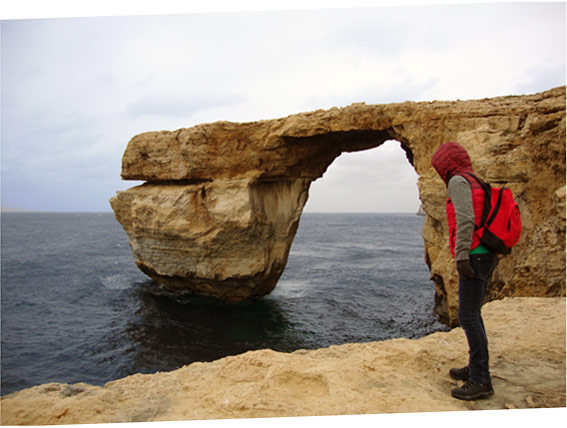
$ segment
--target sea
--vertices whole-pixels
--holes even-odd
[[[303,213],[286,268],[273,293],[258,300],[236,303],[170,292],[148,278],[136,268],[126,234],[112,213],[1,213],[1,394],[5,395],[22,389],[49,382],[72,383],[83,382],[98,385],[133,374],[173,370],[196,361],[205,362],[254,350],[267,348],[283,352],[404,337],[412,339],[447,329],[434,314],[434,290],[423,255],[423,239],[421,233],[424,217],[413,214],[325,214]]]

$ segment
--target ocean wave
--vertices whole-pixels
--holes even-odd
[[[116,274],[99,278],[101,282],[107,289],[116,290],[124,290],[130,288],[132,285],[131,279],[127,275],[123,274]]]

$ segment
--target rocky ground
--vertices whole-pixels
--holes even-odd
[[[416,340],[400,339],[360,344],[349,344],[311,351],[299,351],[289,354],[267,350],[253,351],[207,363],[194,363],[172,372],[132,376],[111,382],[103,387],[80,384],[46,384],[8,395],[2,399],[2,425],[28,425],[252,418],[302,416],[457,411],[484,409],[558,408],[566,406],[565,359],[565,297],[557,298],[510,298],[485,304],[484,315],[489,341],[495,396],[488,400],[465,402],[451,398],[449,390],[458,385],[447,374],[449,368],[463,365],[468,357],[464,334],[460,328],[434,334]]]

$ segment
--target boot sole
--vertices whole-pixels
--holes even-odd
[[[452,391],[452,395],[453,397],[458,399],[467,401],[471,401],[479,399],[488,398],[494,395],[494,391],[490,391],[480,392],[476,394],[472,395],[462,395],[458,393],[456,393]]]

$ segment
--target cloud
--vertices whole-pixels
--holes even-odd
[[[198,112],[220,107],[232,107],[246,100],[244,95],[224,93],[217,94],[211,93],[192,94],[190,93],[183,95],[179,93],[164,93],[154,92],[145,94],[127,106],[126,110],[129,115],[156,115],[160,116],[189,117]]]
[[[421,101],[426,99],[425,94],[433,88],[438,86],[440,83],[436,78],[420,78],[409,74],[400,69],[396,74],[393,69],[392,72],[387,78],[381,78],[376,81],[365,79],[351,88],[337,88],[335,92],[330,91],[326,93],[321,93],[315,94],[308,98],[308,102],[315,108],[329,108],[334,106],[341,107],[349,105],[353,103],[364,102],[367,104],[381,104],[394,103],[408,101]],[[343,92],[338,92],[342,89]]]
[[[506,3],[482,5],[366,8],[83,18],[2,21],[2,196],[4,205],[38,209],[58,203],[67,209],[82,210],[96,206],[108,211],[108,199],[116,190],[130,185],[119,180],[121,156],[131,136],[151,130],[175,129],[218,120],[249,121],[276,118],[303,111],[349,105],[354,102],[378,103],[464,99],[537,92],[565,83],[565,4]],[[410,168],[408,163],[384,162],[388,151],[384,148],[337,159],[323,179],[312,185],[328,209],[344,207],[333,192],[338,189],[357,207],[378,187],[397,186]],[[355,192],[345,183],[358,181]],[[390,204],[398,197],[390,192],[387,197]],[[18,193],[18,186],[25,182],[26,191]],[[417,196],[404,196],[413,205]],[[410,192],[416,185],[408,180]]]
[[[527,69],[522,77],[518,79],[515,94],[524,94],[547,90],[548,89],[560,86],[565,85],[566,69],[565,65],[557,61],[555,64],[543,63]]]
[[[310,190],[310,194],[305,212],[417,212],[420,203],[418,198],[417,181],[417,174],[406,158],[405,153],[401,148],[399,142],[393,141],[388,141],[379,147],[368,151],[352,153],[343,153],[331,164],[323,177],[312,183]]]

